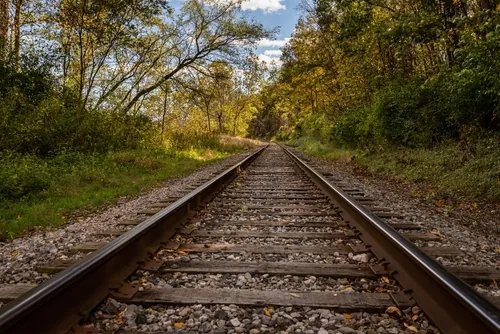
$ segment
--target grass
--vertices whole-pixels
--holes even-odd
[[[66,224],[69,216],[78,216],[97,210],[107,204],[112,204],[121,196],[138,194],[146,189],[158,186],[162,181],[186,175],[198,168],[225,158],[235,153],[250,148],[247,144],[239,144],[237,140],[225,139],[218,148],[197,149],[193,148],[180,151],[169,150],[145,151],[126,151],[103,154],[64,153],[49,159],[44,159],[29,155],[22,155],[4,152],[0,154],[0,240],[10,239],[37,228],[56,227]]]
[[[459,199],[478,200],[496,203],[500,202],[500,138],[487,138],[465,149],[460,143],[448,143],[432,149],[393,148],[378,152],[368,152],[360,150],[351,150],[339,148],[331,144],[325,144],[311,138],[301,138],[293,143],[301,150],[308,154],[318,157],[352,163],[369,171],[381,175],[404,179],[413,182],[420,187],[414,190],[413,195],[427,198],[442,199],[446,198],[458,200]]]

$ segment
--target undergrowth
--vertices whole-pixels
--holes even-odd
[[[227,157],[232,154],[247,149],[248,145],[239,145],[233,141],[227,140],[216,147],[208,148],[192,148],[146,151],[148,150],[131,150],[114,152],[105,154],[63,153],[51,158],[8,152],[0,152],[0,239],[10,239],[36,227],[55,227],[63,225],[75,210],[93,211],[105,204],[114,203],[120,196],[136,194],[148,188],[159,185],[163,181],[188,174],[197,168]]]
[[[388,148],[374,152],[341,148],[329,143],[323,143],[310,137],[303,137],[291,143],[307,154],[328,159],[350,162],[371,172],[411,181],[421,186],[426,191],[415,191],[413,195],[431,198],[448,198],[453,199],[466,198],[472,200],[485,200],[489,202],[500,202],[500,139],[493,137],[483,139],[473,144],[449,143],[431,149],[413,148]]]

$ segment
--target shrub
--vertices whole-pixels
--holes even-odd
[[[21,155],[10,152],[4,152],[0,157],[0,199],[9,199],[18,200],[25,196],[39,193],[45,190],[50,186],[51,180],[51,174],[47,165],[42,159],[32,155]]]
[[[0,64],[0,151],[8,150],[23,153],[36,154],[42,156],[51,156],[63,151],[94,152],[103,152],[114,149],[136,149],[148,143],[148,132],[153,127],[150,119],[143,115],[125,115],[108,111],[88,110],[83,107],[78,98],[70,89],[63,90],[56,85],[48,67],[35,61],[25,60],[19,70],[4,64]]]

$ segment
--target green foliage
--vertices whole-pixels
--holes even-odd
[[[35,194],[47,189],[50,185],[51,174],[47,165],[43,160],[38,157],[30,155],[23,156],[12,152],[4,152],[1,157],[0,172],[0,200],[5,199],[19,199],[30,194]]]
[[[428,198],[450,198],[455,199],[464,198],[468,200],[486,199],[491,202],[498,202],[500,198],[500,140],[498,136],[490,135],[486,138],[478,139],[466,149],[464,141],[456,143],[450,142],[442,144],[431,149],[396,147],[377,152],[355,149],[345,149],[333,144],[325,144],[311,137],[303,137],[292,142],[306,153],[317,157],[347,162],[351,162],[360,167],[365,168],[371,172],[412,181],[419,185],[419,193]]]
[[[266,121],[269,115],[279,115],[278,127],[271,128],[278,138],[294,138],[308,136],[352,148],[360,148],[375,152],[385,147],[432,148],[448,141],[460,141],[465,133],[473,132],[482,134],[500,131],[500,11],[496,1],[467,2],[463,1],[429,1],[409,3],[405,1],[314,0],[306,5],[307,9],[297,23],[293,37],[283,51],[283,67],[270,80],[261,97],[263,108],[253,126],[258,127]]]
[[[67,221],[66,216],[76,210],[94,210],[106,203],[113,202],[121,196],[136,194],[149,187],[155,186],[168,179],[188,174],[196,168],[226,157],[232,153],[253,147],[254,143],[239,139],[225,138],[210,144],[213,148],[200,148],[157,150],[126,150],[102,154],[90,153],[66,152],[50,158],[44,158],[34,155],[5,152],[0,155],[0,240],[13,237],[36,226],[49,227],[60,226]]]
[[[11,66],[0,65],[0,151],[7,150],[46,156],[69,150],[85,152],[104,152],[111,149],[130,148],[137,148],[146,141],[147,131],[151,129],[151,122],[147,117],[140,115],[133,116],[87,110],[83,107],[71,90],[62,90],[56,85],[48,67],[31,60],[27,60],[22,63],[22,67],[18,70]]]

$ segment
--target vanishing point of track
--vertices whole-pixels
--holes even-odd
[[[47,265],[45,271],[57,274],[37,287],[0,287],[9,292],[13,300],[0,310],[0,333],[85,332],[78,324],[84,324],[97,305],[109,296],[123,303],[150,305],[217,304],[252,306],[293,306],[331,309],[344,312],[383,312],[393,306],[403,309],[417,304],[443,333],[500,333],[500,312],[498,308],[479,295],[467,284],[494,279],[498,272],[469,267],[443,268],[432,257],[456,256],[460,250],[442,247],[419,248],[410,241],[431,240],[437,236],[419,232],[418,227],[411,224],[389,224],[380,219],[393,214],[379,209],[376,216],[366,208],[375,208],[373,201],[364,197],[361,191],[344,184],[339,180],[329,180],[286,148],[273,144],[257,149],[239,163],[172,203],[143,211],[150,217],[142,221],[123,223],[132,229],[108,231],[118,237],[106,244],[86,244],[75,247],[75,252],[91,253],[80,261],[64,261]],[[158,287],[140,288],[140,277],[144,274],[162,276],[176,273],[191,274],[244,274],[242,280],[251,279],[252,275],[287,275],[355,280],[359,279],[374,280],[384,277],[388,284],[383,289],[360,291],[347,288],[345,292],[272,290],[239,288],[237,284],[229,288],[196,288],[181,286],[165,289]],[[306,260],[313,255],[325,256],[324,263],[313,263]],[[255,255],[240,262],[234,255],[242,253]],[[197,261],[190,261],[186,254],[198,254]]]

